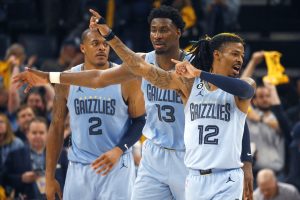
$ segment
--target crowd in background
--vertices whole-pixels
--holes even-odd
[[[184,49],[189,45],[188,41],[197,39],[204,34],[213,35],[222,32],[238,32],[240,26],[248,26],[239,22],[240,0],[171,0],[159,1],[141,0],[137,1],[129,0],[125,1],[117,0],[96,1],[88,0],[76,0],[70,1],[62,0],[34,1],[29,5],[32,12],[27,15],[35,15],[34,20],[40,24],[31,28],[32,21],[28,21],[28,27],[23,27],[23,33],[17,29],[26,25],[10,23],[9,15],[11,11],[9,9],[15,1],[17,6],[30,0],[14,1],[0,0],[0,18],[1,27],[6,27],[6,31],[1,29],[0,34],[9,34],[9,42],[3,53],[0,63],[0,183],[0,195],[13,196],[21,198],[24,193],[30,198],[39,197],[43,192],[43,181],[45,166],[45,149],[48,127],[51,120],[51,114],[54,95],[54,91],[51,85],[32,88],[28,95],[23,92],[24,88],[17,89],[15,84],[11,83],[11,78],[28,67],[33,67],[46,71],[63,71],[83,62],[83,56],[79,49],[81,32],[87,28],[90,15],[87,8],[94,8],[106,17],[107,22],[126,44],[135,51],[147,52],[152,49],[149,39],[149,25],[146,17],[152,8],[164,4],[171,5],[180,10],[186,24],[186,29],[182,36],[181,44]],[[289,82],[275,86],[262,80],[261,76],[254,75],[257,68],[266,65],[263,51],[248,52],[248,56],[243,76],[249,76],[254,78],[258,85],[247,120],[249,125],[252,153],[254,157],[253,166],[254,177],[258,177],[254,184],[263,191],[267,188],[271,192],[279,185],[288,191],[293,191],[288,183],[300,190],[300,79],[299,74],[290,74]],[[63,188],[67,167],[67,151],[64,151],[61,155],[57,168],[56,176]],[[32,54],[31,44],[36,45],[26,33],[37,33],[45,36],[38,40],[42,48],[34,46],[33,49],[40,49],[41,54]],[[70,140],[71,135],[68,119],[65,123],[65,144],[66,150],[71,145]],[[120,62],[116,56],[112,54],[112,61]],[[254,194],[259,197],[259,190]],[[294,66],[285,66],[287,69]],[[278,1],[284,3],[288,1]]]

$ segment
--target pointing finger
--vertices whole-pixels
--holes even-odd
[[[94,16],[98,18],[101,18],[100,14],[92,9],[89,9],[89,10],[92,14]]]
[[[172,62],[176,64],[180,63],[182,61],[179,61],[175,59],[171,59]]]

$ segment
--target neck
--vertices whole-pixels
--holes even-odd
[[[164,69],[165,70],[169,70],[174,69],[175,65],[172,61],[171,63],[171,59],[175,59],[179,60],[182,52],[178,47],[177,49],[163,53],[164,54],[156,54],[156,62],[160,68]]]
[[[39,154],[43,153],[45,148],[43,147],[45,146],[41,147],[35,147],[31,146],[31,149],[35,152]]]
[[[92,69],[103,70],[108,69],[110,64],[109,64],[108,60],[105,64],[100,66],[101,65],[96,65],[88,63],[87,62],[83,63],[83,70],[94,70]]]

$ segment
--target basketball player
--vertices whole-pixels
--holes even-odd
[[[70,123],[72,135],[72,145],[68,153],[69,163],[64,191],[63,195],[63,199],[71,200],[78,199],[102,199],[106,200],[117,199],[121,199],[126,200],[130,199],[135,177],[135,168],[133,162],[133,158],[130,147],[140,138],[145,121],[144,114],[144,103],[142,100],[142,93],[135,80],[122,84],[113,85],[98,89],[92,89],[84,87],[76,86],[55,85],[55,97],[53,111],[53,116],[50,128],[47,145],[46,168],[46,195],[49,200],[55,199],[55,194],[58,194],[61,200],[62,196],[58,182],[54,178],[55,171],[60,152],[63,145],[63,139],[64,119],[68,109],[70,113]],[[87,29],[82,35],[80,48],[85,58],[84,63],[72,68],[71,71],[76,72],[95,69],[102,70],[115,67],[115,64],[108,61],[109,47],[97,31]]]
[[[236,78],[239,74],[243,62],[244,52],[244,44],[242,39],[238,35],[227,33],[218,34],[212,38],[205,38],[200,40],[194,46],[192,64],[187,61],[182,61],[172,60],[176,65],[176,73],[173,71],[166,71],[157,66],[148,63],[125,46],[119,38],[114,35],[98,13],[94,13],[94,18],[90,19],[96,23],[90,23],[92,28],[98,28],[100,34],[104,36],[109,44],[131,71],[133,73],[142,77],[153,84],[164,89],[171,89],[176,90],[180,93],[185,106],[185,129],[184,140],[186,149],[185,160],[185,165],[189,168],[189,173],[186,180],[186,200],[205,199],[242,199],[243,189],[243,172],[241,168],[243,165],[240,159],[241,152],[243,131],[246,117],[251,98],[254,94],[256,85],[254,81],[250,78],[242,80]],[[167,46],[162,42],[157,44],[157,48],[163,49]],[[163,34],[156,30],[154,34]],[[171,112],[173,110],[168,108],[167,113]]]
[[[133,199],[184,199],[184,184],[187,171],[184,165],[184,151],[183,134],[184,124],[183,117],[184,109],[181,98],[172,90],[168,90],[157,88],[146,80],[143,80],[142,83],[148,116],[146,124],[143,132],[149,140],[145,142],[143,156],[134,188]],[[180,15],[177,11],[170,7],[163,7],[153,10],[149,17],[151,29],[150,37],[155,51],[142,56],[147,62],[159,66],[165,70],[172,70],[175,65],[171,62],[171,58],[184,59],[188,58],[185,54],[179,47],[179,39],[184,25]],[[117,83],[134,77],[124,66],[119,68],[114,68],[103,71],[92,71],[80,72],[80,74],[70,73],[62,73],[59,81],[63,84],[76,84],[91,87],[102,87],[109,82],[115,81]],[[33,84],[41,84],[49,82],[47,73],[29,70],[30,77],[25,75],[18,78]],[[244,174],[247,178],[247,186],[252,196],[252,175],[251,162],[245,162],[247,167]],[[247,161],[250,150],[244,151],[243,161]],[[173,166],[171,171],[169,166]],[[247,144],[242,146],[246,148]],[[34,76],[34,80],[28,81],[33,78]],[[249,132],[247,137],[249,138]]]

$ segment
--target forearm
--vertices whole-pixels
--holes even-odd
[[[101,73],[99,70],[84,70],[86,71],[76,72],[62,72],[60,75],[60,83],[66,85],[75,85],[93,88],[105,87],[105,83],[100,79]]]
[[[113,48],[116,53],[125,64],[132,73],[138,76],[144,76],[145,74],[143,69],[142,68],[143,63],[146,63],[143,58],[142,58],[130,49],[116,36],[112,39],[113,40],[108,41],[109,45]]]
[[[140,138],[142,134],[142,131],[146,121],[145,119],[145,115],[142,115],[142,116],[135,118],[132,119],[132,123],[117,146],[124,152],[125,151],[135,144]]]
[[[55,172],[57,163],[63,146],[64,136],[63,138],[64,120],[54,119],[53,120],[50,126],[47,140],[46,151],[46,178],[54,178],[55,176]]]
[[[248,122],[245,122],[244,129],[243,137],[242,141],[242,145],[241,160],[243,162],[248,162],[252,163],[253,160],[251,152],[250,138],[249,129],[247,123]]]
[[[200,77],[202,80],[206,80],[207,82],[211,83],[221,89],[229,93],[242,99],[247,99],[251,98],[254,94],[255,91],[253,87],[245,81],[235,78],[219,75],[213,74],[206,72],[202,71],[200,75]]]

